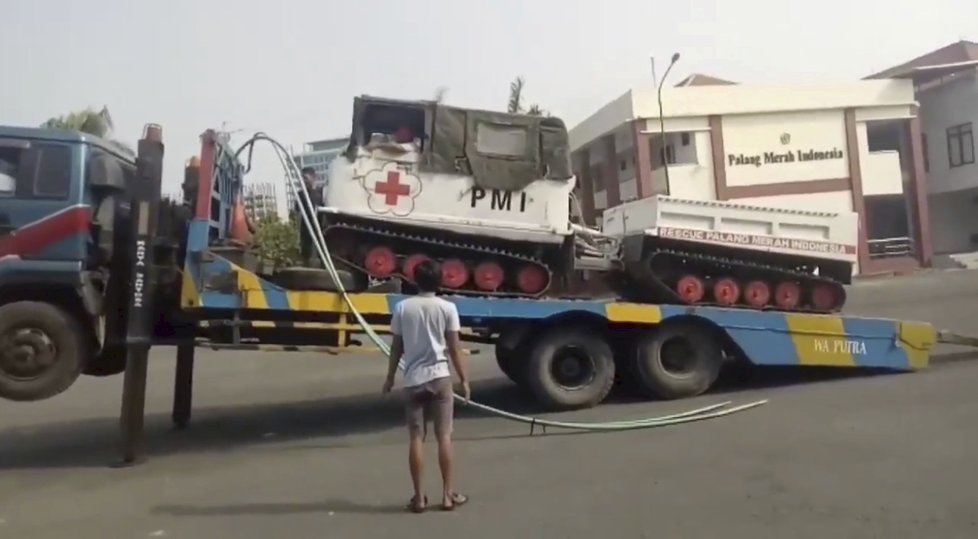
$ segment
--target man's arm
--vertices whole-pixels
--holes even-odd
[[[462,353],[460,338],[460,322],[457,308],[452,304],[449,318],[445,334],[449,357],[462,387],[463,396],[466,400],[470,399],[469,379],[468,378],[467,365]]]
[[[389,361],[387,377],[388,380],[393,381],[395,377],[399,362],[403,354],[403,338],[399,335],[394,335],[390,349]]]
[[[400,310],[395,308],[391,321],[391,326],[390,330],[393,337],[390,348],[388,368],[387,374],[383,389],[384,394],[392,390],[398,366],[403,353],[403,339],[400,333]]]

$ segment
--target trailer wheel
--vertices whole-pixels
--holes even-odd
[[[67,390],[80,376],[83,364],[82,355],[86,342],[74,317],[56,306],[41,302],[21,301],[0,306],[0,398],[16,401],[36,401],[53,397]]]
[[[554,327],[537,339],[528,358],[526,369],[526,384],[538,400],[548,408],[557,411],[592,407],[603,401],[612,389],[615,376],[615,366],[612,349],[602,336],[587,327]]]
[[[640,336],[635,343],[634,354],[634,372],[641,390],[649,397],[665,399],[676,399],[696,396],[706,391],[717,380],[722,364],[722,348],[714,333],[708,329],[695,324],[666,324]]]
[[[501,371],[512,381],[518,385],[524,385],[525,381],[528,362],[526,346],[519,346],[514,349],[504,347],[498,342],[495,347],[495,355],[497,363]]]

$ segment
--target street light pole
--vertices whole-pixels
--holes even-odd
[[[664,123],[662,101],[662,88],[666,80],[671,69],[680,58],[680,54],[677,52],[672,55],[670,63],[663,75],[662,79],[658,84],[657,92],[659,113],[660,133],[661,157],[665,174],[667,196],[671,194],[670,180],[668,166],[668,158],[666,154],[666,136],[664,127]]]

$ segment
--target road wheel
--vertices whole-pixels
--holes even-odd
[[[0,398],[17,401],[36,401],[53,397],[68,389],[80,375],[83,363],[82,356],[87,344],[76,320],[68,313],[53,305],[39,302],[21,301],[0,306]]]
[[[125,371],[127,358],[127,350],[126,345],[108,345],[88,363],[84,369],[83,374],[96,377],[104,377],[116,375]]]
[[[536,339],[528,358],[526,384],[540,402],[552,410],[568,410],[592,407],[603,401],[612,388],[615,376],[615,365],[611,348],[601,335],[587,327],[554,327]]]
[[[674,399],[696,396],[706,391],[717,380],[722,364],[722,349],[713,331],[695,324],[665,324],[640,336],[635,343],[634,356],[634,374],[643,393],[653,398]]]
[[[515,348],[505,348],[501,343],[497,342],[495,346],[495,355],[497,364],[502,372],[511,380],[518,385],[524,385],[526,379],[527,367],[529,363],[528,356],[529,352],[525,346],[518,346]]]

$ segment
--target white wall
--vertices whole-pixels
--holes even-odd
[[[967,165],[951,169],[949,165],[947,145],[946,129],[955,125],[972,122],[974,131],[978,134],[978,82],[973,74],[944,85],[923,91],[919,95],[922,132],[927,136],[928,144],[927,151],[929,160],[928,189],[930,193],[940,193],[972,188],[978,186],[978,164]]]
[[[853,211],[851,190],[833,192],[759,197],[736,199],[738,203],[789,209],[809,211],[813,210],[833,212],[849,212]]]
[[[595,211],[604,210],[607,206],[607,190],[601,190],[594,193],[594,199],[593,197]]]
[[[663,115],[667,118],[688,118],[705,117],[715,114],[743,114],[790,110],[795,111],[874,107],[891,108],[908,117],[910,106],[916,103],[912,81],[895,79],[855,81],[835,84],[798,85],[794,86],[741,84],[735,85],[663,88]],[[570,149],[575,150],[626,123],[636,119],[659,118],[659,110],[656,89],[643,88],[628,91],[602,107],[586,119],[569,130]]]
[[[711,139],[709,131],[698,131],[691,134],[690,146],[686,147],[685,151],[696,155],[684,155],[688,161],[692,161],[696,164],[678,164],[669,166],[670,185],[672,196],[697,200],[716,200],[716,193],[713,169]],[[652,177],[654,186],[658,192],[665,193],[665,174],[661,168],[653,171]],[[677,152],[683,150],[680,142]],[[679,144],[679,136],[675,135]]]
[[[869,152],[867,125],[863,121],[856,124],[857,130],[857,140],[860,156],[860,163],[863,192],[864,196],[879,195],[888,195],[903,194],[903,174],[900,163],[900,156],[898,151],[887,151]]]
[[[849,177],[844,114],[842,110],[815,111],[723,116],[722,123],[727,183],[730,187],[841,178]],[[834,152],[841,157],[804,161],[798,155],[811,150],[818,152]],[[773,154],[790,154],[794,160],[790,162],[774,162],[765,157]],[[731,159],[739,158],[751,160],[753,164],[731,163]],[[781,142],[784,135],[791,137],[788,143]]]
[[[870,107],[901,107],[908,115],[910,105],[915,103],[913,81],[898,79],[874,79],[831,84],[793,85],[761,85],[749,84],[664,88],[662,93],[663,113],[666,117],[684,117],[707,116],[714,114],[745,114],[781,111],[797,111]],[[633,118],[659,118],[659,110],[656,89],[642,89],[631,91]]]

